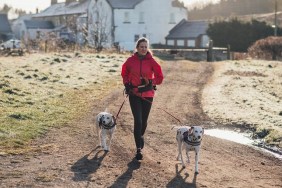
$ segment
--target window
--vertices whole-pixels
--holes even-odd
[[[177,46],[184,46],[184,40],[177,40]]]
[[[130,23],[130,17],[129,12],[124,12],[124,23]]]
[[[139,35],[134,35],[134,42],[137,42],[138,38],[139,40]]]
[[[175,14],[174,13],[170,13],[170,18],[169,23],[171,24],[175,24],[176,23],[175,20]]]
[[[144,20],[144,12],[140,12],[139,15],[139,22],[140,24],[145,23]]]
[[[187,42],[187,46],[190,47],[195,47],[195,40],[188,40]]]
[[[174,46],[174,40],[167,40],[167,45]]]
[[[40,31],[36,31],[36,39],[40,39],[41,32]]]

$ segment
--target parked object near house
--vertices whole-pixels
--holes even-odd
[[[206,35],[206,31],[208,28],[208,22],[204,21],[188,21],[184,19],[175,26],[175,27],[170,30],[168,35],[165,37],[166,41],[166,45],[172,48],[208,48],[209,42],[209,38],[207,34]]]
[[[14,54],[23,55],[24,51],[23,48],[24,50],[24,45],[22,44],[20,40],[15,39],[11,39],[7,41],[0,44],[0,53],[3,55],[10,55]]]

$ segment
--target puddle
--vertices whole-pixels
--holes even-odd
[[[251,146],[257,149],[259,149],[265,152],[269,153],[282,160],[282,154],[278,149],[264,146],[263,141],[261,140],[255,140],[251,138],[251,133],[241,133],[233,131],[228,130],[216,129],[205,129],[205,134],[211,136],[227,140],[232,141],[237,143]]]

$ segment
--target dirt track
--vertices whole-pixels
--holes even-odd
[[[205,135],[202,144],[199,167],[200,175],[194,176],[194,160],[185,169],[181,169],[181,165],[176,159],[177,148],[175,138],[175,132],[170,129],[178,122],[159,108],[164,109],[171,113],[185,124],[190,125],[203,125],[206,129],[217,125],[204,114],[201,105],[201,91],[213,72],[212,64],[206,63],[179,62],[164,62],[163,67],[165,78],[163,85],[159,86],[150,117],[148,129],[145,137],[144,160],[140,163],[133,160],[135,152],[132,130],[133,121],[128,102],[126,102],[120,114],[111,152],[105,153],[97,147],[97,139],[91,132],[93,114],[103,111],[107,107],[110,112],[116,114],[124,99],[121,93],[123,88],[118,88],[102,100],[93,102],[93,108],[78,122],[63,128],[53,130],[45,137],[34,142],[33,146],[38,146],[38,151],[28,155],[12,156],[1,156],[0,173],[0,187],[7,187],[120,187],[231,187],[282,187],[282,161],[272,157],[246,146],[215,138]],[[192,160],[195,153],[190,153]]]

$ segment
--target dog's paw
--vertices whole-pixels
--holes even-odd
[[[103,147],[104,151],[109,151],[109,148],[106,146]]]

